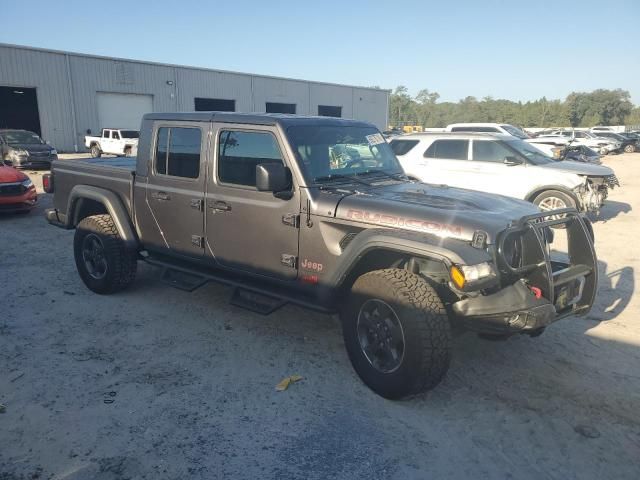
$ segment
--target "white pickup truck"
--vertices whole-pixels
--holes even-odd
[[[89,135],[85,136],[85,144],[86,148],[90,149],[92,157],[96,158],[104,154],[131,156],[135,156],[137,153],[139,131],[135,130],[103,128],[100,136],[93,136]]]

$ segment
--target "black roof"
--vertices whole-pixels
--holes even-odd
[[[201,111],[197,112],[178,112],[156,113],[145,114],[143,118],[146,120],[162,120],[216,122],[246,124],[269,125],[279,125],[285,128],[294,125],[335,126],[357,126],[376,127],[370,123],[363,121],[332,117],[269,113],[240,113],[230,112]]]

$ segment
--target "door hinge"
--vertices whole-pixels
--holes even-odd
[[[282,254],[281,257],[281,264],[288,267],[293,268],[297,268],[297,256],[288,254]]]
[[[204,248],[204,238],[200,236],[196,235],[192,235],[191,238],[191,243],[196,246],[200,248]]]
[[[295,228],[299,228],[300,220],[300,216],[297,214],[291,213],[287,213],[282,216],[282,223],[288,226],[290,226]]]
[[[191,208],[198,209],[196,210],[203,211],[204,207],[204,200],[202,199],[191,199],[190,204]]]

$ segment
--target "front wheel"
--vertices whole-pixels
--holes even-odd
[[[577,208],[576,201],[570,196],[563,192],[555,190],[547,190],[538,195],[532,202],[544,212],[568,208]],[[549,216],[553,219],[562,218],[562,215]]]
[[[632,153],[636,151],[636,149],[634,145],[630,144],[626,146],[625,147],[624,149],[625,153]]]
[[[89,216],[82,220],[77,226],[74,238],[74,255],[78,273],[87,287],[96,293],[103,294],[113,293],[127,287],[135,278],[137,267],[137,252],[127,247],[119,234],[112,217],[107,214]]]
[[[351,294],[341,314],[344,340],[351,363],[363,382],[376,393],[386,398],[396,399],[426,391],[436,386],[447,373],[451,355],[451,329],[445,309],[435,290],[420,276],[401,269],[386,269],[367,273],[358,278],[352,287]]]

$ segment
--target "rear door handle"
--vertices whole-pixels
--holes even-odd
[[[232,207],[230,205],[223,201],[216,201],[210,206],[216,211],[220,211],[222,212],[227,211],[231,211]]]
[[[157,200],[166,201],[170,200],[170,196],[165,192],[159,191],[161,192],[155,192],[151,194],[152,198],[156,199]]]

